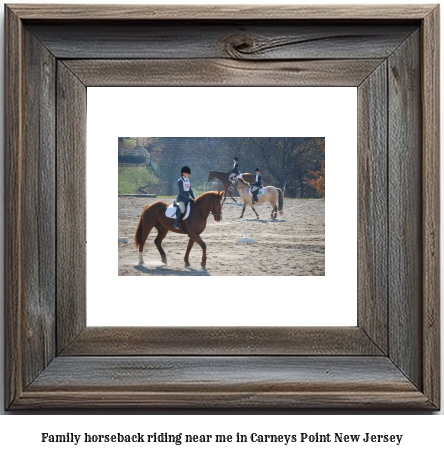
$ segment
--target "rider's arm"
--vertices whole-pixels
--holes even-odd
[[[178,199],[179,199],[184,202],[187,202],[188,200],[188,196],[183,187],[183,183],[182,179],[179,179],[178,182],[178,186],[179,192]]]

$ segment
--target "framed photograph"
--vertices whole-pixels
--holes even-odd
[[[6,93],[6,224],[5,228],[6,276],[6,410],[53,408],[183,408],[228,409],[265,408],[382,408],[438,410],[440,406],[439,301],[439,9],[438,5],[366,6],[281,6],[277,7],[42,5],[6,5],[5,15]],[[97,248],[93,230],[112,231],[112,244],[106,241],[98,248],[116,257],[117,212],[111,212],[101,225],[90,216],[90,152],[95,127],[90,111],[97,89],[107,90],[107,99],[118,99],[120,90],[178,91],[163,98],[172,113],[179,96],[191,90],[223,89],[227,93],[257,89],[256,100],[273,89],[326,88],[355,88],[357,120],[355,168],[353,173],[330,172],[343,156],[326,158],[326,182],[348,179],[357,183],[348,199],[326,195],[325,207],[338,212],[348,203],[356,213],[356,241],[344,240],[343,252],[356,249],[349,274],[338,266],[342,255],[328,250],[335,242],[326,241],[325,280],[335,267],[344,283],[336,293],[325,292],[324,304],[334,311],[349,292],[355,296],[356,324],[300,325],[292,310],[295,298],[285,290],[274,294],[264,314],[272,324],[239,319],[231,321],[233,296],[225,285],[217,287],[219,318],[199,324],[197,314],[179,309],[190,318],[185,325],[172,318],[116,325],[90,322],[89,309],[101,300],[101,316],[107,314],[107,306],[131,307],[133,299],[113,302],[101,293],[117,279],[149,280],[153,277],[120,277],[116,267],[99,282],[100,270],[89,253],[90,243]],[[307,132],[302,134],[290,128],[278,133],[225,133],[209,129],[191,132],[167,131],[112,131],[110,155],[114,164],[118,138],[149,137],[301,137],[324,138],[329,155],[329,135]],[[193,277],[189,284],[197,287],[223,277]],[[281,125],[286,117],[272,114],[264,125]],[[238,109],[227,118],[227,123],[242,124]],[[114,108],[122,115],[139,99],[139,93],[124,107]],[[182,284],[181,277],[168,277],[167,288]],[[117,193],[111,189],[109,197],[117,209]],[[152,316],[163,303],[151,301]],[[255,293],[247,290],[247,300],[254,300]],[[151,99],[155,110],[164,104]],[[298,108],[293,94],[287,99]]]
[[[357,90],[353,87],[191,87],[96,88],[88,88],[87,188],[92,190],[87,192],[87,325],[99,326],[287,326],[289,321],[297,322],[297,326],[355,326],[357,322],[356,246],[357,242],[357,152]],[[194,208],[183,220],[183,229],[173,229],[179,209],[164,209],[178,197],[181,167],[191,168],[188,178],[195,199]],[[348,179],[329,180],[327,187],[329,199],[346,202],[326,212],[324,185],[317,189],[310,184],[322,181],[322,162],[333,175],[344,173]],[[261,178],[263,193],[259,189],[258,204],[253,204],[248,185]],[[118,227],[102,230],[102,221],[111,214],[113,224],[118,214]],[[103,249],[103,245],[114,245],[116,229],[123,240],[118,246],[118,259],[114,249]],[[153,137],[121,137],[128,131],[146,131]],[[199,227],[199,237],[188,252],[189,239],[194,239],[193,226]],[[118,142],[118,163],[108,156]],[[227,118],[240,111],[242,121],[226,122]],[[138,100],[123,117],[128,99]],[[205,244],[206,265],[201,267],[203,251],[198,239]],[[340,306],[329,305],[331,296],[340,297]],[[229,178],[232,167],[239,170],[236,179]],[[137,230],[142,239],[137,249],[134,240]],[[219,215],[215,205],[219,201],[224,207]],[[212,192],[226,190],[223,197]],[[119,194],[119,198],[109,198],[109,193]],[[207,207],[200,202],[205,193]],[[160,232],[161,244],[154,242]],[[289,131],[296,137],[284,137]],[[325,257],[326,242],[330,253]]]

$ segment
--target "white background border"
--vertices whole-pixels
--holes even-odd
[[[91,326],[357,326],[357,89],[353,87],[330,88],[260,87],[198,87],[98,88],[88,88],[87,196],[87,322]],[[117,166],[117,136],[203,136],[214,137],[263,136],[326,137],[326,275],[315,277],[214,277],[125,277],[117,276],[117,215],[118,211]],[[144,260],[159,260],[158,251],[149,244]],[[211,271],[211,245],[208,245],[208,270]],[[120,231],[120,235],[133,239],[134,233]],[[260,228],[255,227],[254,236],[260,242]],[[137,250],[134,246],[134,265],[138,263]],[[202,290],[200,294],[192,293],[193,288]],[[233,253],[237,245],[233,237]]]

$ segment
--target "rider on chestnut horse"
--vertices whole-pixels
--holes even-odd
[[[177,211],[176,220],[172,228],[178,229],[180,226],[180,222],[184,215],[186,210],[186,206],[191,200],[194,201],[195,197],[189,179],[191,172],[190,167],[184,166],[181,170],[182,177],[178,181],[178,185],[179,193],[176,202],[180,209]]]

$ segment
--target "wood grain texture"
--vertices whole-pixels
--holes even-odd
[[[389,192],[388,196],[389,232],[389,269],[390,273],[389,290],[389,356],[413,383],[420,387],[422,383],[422,345],[421,341],[422,327],[421,316],[422,300],[422,206],[421,183],[422,179],[421,168],[421,100],[419,46],[420,35],[418,30],[388,59],[389,135]]]
[[[111,23],[89,22],[75,23],[29,24],[28,28],[57,58],[98,59],[210,59],[254,60],[313,59],[330,59],[387,58],[418,26],[413,24],[385,25],[381,22],[377,27],[366,23],[358,24],[338,24],[334,25],[302,22],[244,21],[213,22],[209,21],[184,22],[167,21],[153,22],[129,23],[125,22]]]
[[[57,347],[59,352],[75,338],[86,325],[86,176],[86,88],[62,63],[58,62],[57,77],[57,277]]]
[[[436,5],[364,5],[289,5],[269,6],[241,5],[208,5],[204,6],[158,5],[105,5],[44,5],[11,4],[7,6],[23,20],[61,20],[65,21],[92,20],[217,20],[270,19],[286,20],[290,19],[307,20],[422,20]]]
[[[422,223],[423,237],[423,320],[422,324],[423,338],[423,364],[424,368],[423,387],[425,392],[432,402],[439,407],[440,401],[440,334],[439,330],[440,314],[440,199],[439,191],[440,147],[439,129],[440,121],[439,107],[440,103],[439,42],[439,5],[423,20],[422,31],[422,52],[425,57],[422,69],[422,107],[423,111],[422,124],[423,133],[422,142],[422,175],[423,219]]]
[[[176,409],[200,409],[204,410],[223,409],[231,410],[238,409],[251,412],[252,408],[256,413],[269,413],[270,409],[279,409],[286,413],[290,409],[346,409],[373,410],[377,409],[414,410],[433,410],[433,408],[421,392],[415,391],[399,391],[355,392],[351,385],[345,384],[342,391],[303,392],[303,388],[295,392],[227,392],[220,392],[169,393],[157,392],[153,393],[140,391],[135,392],[91,391],[80,391],[58,392],[55,388],[51,391],[43,390],[33,391],[26,391],[20,400],[14,404],[14,410],[47,408],[52,409],[144,409],[148,408],[161,409],[173,409],[171,413]]]
[[[385,60],[364,82],[358,89],[358,304],[358,326],[370,336],[384,354],[388,354],[387,328],[388,320],[388,302],[387,298],[388,288],[388,218],[387,145],[388,135],[387,122],[388,118],[387,107],[387,65]]]
[[[22,283],[23,279],[22,236],[22,207],[23,185],[22,174],[23,152],[23,113],[22,109],[23,91],[21,64],[23,28],[19,20],[10,10],[6,9],[5,14],[5,119],[5,235],[5,402],[5,408],[9,407],[21,394],[23,390],[23,336],[22,329],[23,317],[22,308],[23,302]]]
[[[80,357],[58,357],[28,390],[16,407],[39,407],[43,403],[52,407],[129,407],[143,408],[147,406],[159,408],[223,407],[227,408],[266,407],[334,407],[338,408],[361,407],[381,407],[392,408],[403,407],[430,408],[427,400],[386,357],[222,357],[176,357],[169,357]]]
[[[6,8],[7,99],[6,134],[6,407],[11,409],[44,408],[115,407],[334,408],[439,408],[438,214],[437,172],[438,166],[438,45],[438,13],[435,6],[255,7],[159,7],[52,5],[16,5]],[[360,196],[360,211],[371,226],[360,225],[360,235],[372,237],[364,248],[359,266],[372,275],[363,282],[370,294],[359,300],[359,328],[268,328],[265,336],[260,328],[177,328],[168,334],[169,328],[85,328],[85,193],[86,83],[136,85],[173,78],[175,86],[188,85],[198,69],[206,84],[237,85],[318,85],[335,79],[335,85],[360,84],[359,102],[369,110],[368,118],[360,117]],[[56,183],[50,178],[51,154],[42,150],[51,124],[52,51],[66,53],[66,62],[58,61],[56,86]],[[161,57],[155,69],[148,60],[105,61],[122,50],[122,36],[113,44],[108,30],[128,19],[133,30],[127,37],[133,51]],[[383,218],[383,123],[380,102],[384,97],[384,66],[387,70],[388,176],[388,240],[383,238]],[[25,239],[30,222],[35,216],[38,234],[51,232],[51,214],[56,222],[56,272],[50,270],[51,242],[41,238],[36,247],[29,255],[38,272],[26,265],[30,241]],[[101,24],[93,41],[81,38],[77,48],[72,33],[80,20],[88,31]],[[389,315],[384,315],[383,259],[386,240],[390,254],[387,262]],[[52,358],[49,330],[57,317],[57,354],[46,368],[41,366]],[[32,196],[27,194],[28,184],[37,195],[38,205],[49,203],[38,211],[30,207]],[[34,33],[46,19],[48,44]],[[56,284],[57,309],[51,308],[51,276]],[[79,61],[78,55],[98,56],[90,62]],[[53,188],[56,193],[56,206],[50,204]],[[329,20],[309,30],[319,18]],[[150,30],[139,24],[141,20],[150,21]],[[409,31],[421,23],[421,34]],[[353,35],[350,26],[363,28]],[[61,25],[59,38],[52,32]],[[49,178],[49,190],[41,184]],[[199,39],[197,29],[206,30]],[[387,316],[387,333],[382,329]],[[137,45],[135,36],[145,39]],[[384,64],[385,53],[392,53]]]
[[[147,355],[311,355],[381,355],[382,353],[372,340],[358,327],[334,327],[328,328],[266,327],[260,328],[222,327],[202,328],[180,327],[145,327],[141,328],[121,327],[88,327],[60,354],[64,356],[74,355],[81,356],[101,356],[118,355],[122,356]]]
[[[67,60],[63,62],[87,86],[214,86],[357,86],[381,63],[381,59],[374,59],[303,61],[279,61],[243,62],[224,59],[200,59],[166,60],[153,59],[155,60]]]
[[[141,390],[170,392],[227,390],[227,386],[231,385],[230,392],[253,390],[260,391],[295,391],[295,384],[310,384],[311,391],[327,389],[331,391],[339,390],[346,384],[354,384],[356,391],[415,391],[411,384],[387,358],[383,357],[297,357],[288,356],[279,358],[273,358],[257,356],[251,357],[228,357],[194,356],[180,357],[170,356],[140,357],[136,356],[127,358],[110,356],[106,357],[57,357],[47,370],[33,383],[32,391],[55,387],[61,390],[74,391],[80,388],[90,389],[99,388],[114,390],[127,387],[134,391]]]
[[[24,341],[25,370],[24,385],[31,383],[53,358],[56,350],[55,343],[55,260],[56,256],[55,247],[56,238],[55,221],[55,176],[56,120],[55,59],[34,36],[25,31],[24,50],[24,69],[26,76],[24,83],[24,101],[25,105],[24,120],[23,182],[23,217],[22,221],[24,262],[23,277],[27,280],[23,282]]]

